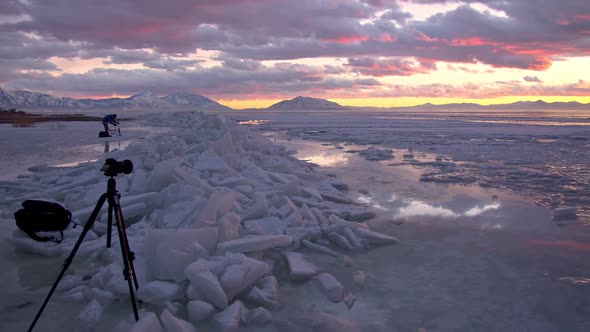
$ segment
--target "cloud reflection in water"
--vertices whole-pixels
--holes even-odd
[[[424,216],[431,216],[445,218],[457,218],[465,216],[468,217],[473,217],[490,210],[495,210],[499,208],[501,204],[497,203],[489,204],[481,206],[476,206],[464,212],[454,212],[453,210],[440,206],[436,206],[420,201],[412,201],[410,204],[399,209],[399,216],[403,217]]]
[[[340,153],[335,154],[327,153],[321,153],[317,154],[308,154],[310,155],[299,154],[298,157],[299,159],[311,162],[323,167],[336,166],[346,164],[350,162],[350,161],[347,155]]]

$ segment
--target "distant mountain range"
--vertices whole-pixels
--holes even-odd
[[[132,110],[151,109],[174,110],[211,110],[215,111],[224,110],[230,110],[232,109],[200,95],[189,93],[178,93],[162,97],[159,97],[149,92],[140,93],[127,98],[87,99],[61,98],[39,93],[22,90],[9,91],[0,89],[0,107],[8,109],[12,108],[20,110],[34,110],[38,109],[53,110],[121,110],[125,109]]]
[[[223,111],[232,109],[203,96],[191,93],[177,93],[161,97],[148,92],[140,93],[127,98],[85,99],[78,99],[65,97],[61,98],[45,94],[21,90],[8,91],[0,88],[0,108],[23,110],[54,110],[58,111],[79,110],[136,110],[149,109],[172,110],[200,110]],[[370,109],[375,110],[420,110],[443,111],[477,111],[496,110],[519,111],[566,110],[590,110],[590,103],[586,104],[575,102],[558,102],[548,103],[541,100],[535,101],[521,101],[507,104],[481,105],[474,103],[459,103],[436,105],[428,103],[420,105],[407,107],[380,108],[374,107],[346,107],[325,99],[299,96],[292,99],[279,102],[267,108],[257,110],[352,110]]]
[[[474,103],[456,103],[437,105],[429,103],[414,106],[396,107],[369,107],[343,106],[337,103],[324,99],[299,96],[289,100],[284,100],[272,105],[266,109],[271,110],[399,110],[450,111],[496,111],[500,110],[513,111],[531,111],[554,110],[590,110],[590,103],[586,104],[575,102],[558,102],[548,103],[541,100],[535,101],[522,101],[506,104],[482,105]],[[256,109],[260,111],[265,109]]]
[[[400,107],[394,109],[407,109],[440,111],[447,110],[465,111],[490,110],[522,111],[561,110],[590,110],[590,103],[586,104],[575,102],[556,102],[548,103],[541,100],[535,101],[520,101],[512,103],[504,104],[482,105],[474,103],[455,103],[439,105],[436,105],[428,103],[420,105],[407,107]]]

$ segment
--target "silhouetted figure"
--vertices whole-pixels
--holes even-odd
[[[102,120],[103,125],[108,136],[109,137],[111,136],[109,132],[109,128],[108,125],[111,124],[115,126],[116,126],[120,123],[116,120],[117,114],[107,114]]]

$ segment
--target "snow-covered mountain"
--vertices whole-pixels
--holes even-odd
[[[84,103],[78,100],[70,98],[60,98],[44,94],[21,90],[8,91],[0,88],[0,107],[10,108],[8,107],[29,108],[33,108],[42,105],[46,107],[59,108],[70,108],[82,107]]]
[[[211,110],[215,111],[232,109],[200,95],[189,93],[179,93],[161,97],[149,92],[140,93],[127,98],[87,99],[61,98],[39,93],[22,90],[7,91],[0,88],[0,107],[7,108],[14,108],[20,110],[51,109],[59,110],[106,109],[112,110],[123,109],[135,109],[139,110],[143,109],[198,110]]]
[[[337,103],[329,101],[324,99],[299,96],[290,100],[284,100],[275,104],[271,105],[268,109],[275,110],[317,110],[340,109],[347,109]]]

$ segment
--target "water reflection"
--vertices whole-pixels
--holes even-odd
[[[71,156],[78,155],[91,156],[96,156],[96,153],[90,153],[93,151],[95,152],[110,153],[114,152],[118,150],[124,149],[130,145],[132,141],[121,141],[113,142],[112,146],[110,142],[107,141],[101,144],[96,144],[80,146],[70,151]],[[56,167],[74,167],[84,163],[96,162],[100,158],[91,158],[89,159],[77,160],[58,164],[52,166]]]
[[[459,216],[458,214],[449,209],[438,206],[434,206],[424,202],[418,201],[413,201],[408,205],[399,209],[399,216],[403,217],[422,216],[433,216],[445,218],[455,218]]]
[[[500,209],[500,203],[495,203],[475,206],[463,212],[458,212],[442,206],[437,206],[421,201],[411,201],[408,205],[400,208],[399,211],[399,217],[429,216],[434,217],[449,218],[472,217],[480,215],[487,211]]]
[[[362,195],[357,198],[357,201],[361,203],[370,205],[371,207],[376,208],[382,210],[387,210],[388,208],[382,205],[375,201],[372,197],[364,195]]]
[[[74,167],[84,163],[89,163],[98,161],[98,159],[89,159],[91,160],[77,161],[72,162],[57,164],[53,166],[55,167]]]
[[[243,121],[238,121],[239,124],[246,125],[262,125],[270,123],[270,121],[266,120],[247,120]]]
[[[481,207],[477,206],[472,208],[466,212],[465,211],[465,216],[467,216],[471,217],[479,215],[489,210],[495,210],[499,208],[501,204],[497,203],[495,203],[491,204],[485,205]]]
[[[350,163],[350,155],[344,153],[340,153],[331,151],[321,152],[313,151],[315,152],[303,152],[299,151],[297,155],[298,159],[305,160],[316,164],[323,167],[338,166],[344,165]]]

